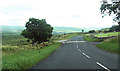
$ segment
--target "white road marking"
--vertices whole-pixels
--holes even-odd
[[[108,71],[112,71],[98,62],[96,62],[97,64]],[[83,55],[84,55],[88,58],[90,58],[87,54],[83,53]],[[73,42],[86,42],[84,41],[77,41],[77,38],[76,41],[71,41]],[[77,47],[80,52],[82,51],[78,48],[78,44],[77,46]],[[77,36],[80,37],[82,36]],[[69,41],[69,43],[70,43],[70,42]],[[76,44],[77,44],[78,43],[76,43]]]
[[[80,52],[82,51],[78,48],[78,49]]]
[[[97,64],[108,71],[112,71],[110,70],[109,69],[98,62],[96,62]]]
[[[78,46],[77,47],[78,49]]]
[[[77,45],[77,42],[82,42],[80,43],[84,42],[86,41],[84,41],[66,41],[66,43],[75,43],[76,42]]]
[[[83,53],[83,55],[84,55],[88,58],[90,58],[87,54]]]

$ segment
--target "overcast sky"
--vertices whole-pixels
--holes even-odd
[[[112,17],[106,17],[102,18],[100,11],[100,0],[2,0],[0,3],[0,20],[1,20],[0,24],[2,25],[19,26],[24,26],[26,22],[27,21],[32,17],[42,19],[46,19],[47,23],[53,26],[57,26],[72,27],[111,27],[113,24]]]

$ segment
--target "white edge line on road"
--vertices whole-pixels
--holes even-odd
[[[89,56],[84,53],[82,54],[84,55],[88,58],[91,58]]]
[[[97,64],[108,71],[112,71],[110,70],[109,69],[98,62],[96,62]]]

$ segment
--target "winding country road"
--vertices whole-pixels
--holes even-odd
[[[112,71],[112,69],[118,69],[118,55],[116,54],[110,53],[102,50],[96,47],[94,44],[97,44],[97,42],[88,42],[83,40],[82,36],[76,36],[78,37],[74,37],[70,39],[65,43],[64,43],[50,56],[44,60],[33,67],[30,69],[101,69],[107,71]]]

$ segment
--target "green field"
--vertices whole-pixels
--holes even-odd
[[[119,33],[120,35],[120,32],[112,32],[108,33],[99,33],[93,36],[100,37],[109,37],[114,36],[118,36]]]
[[[27,44],[26,40],[28,40],[22,36],[18,35],[14,34],[16,35],[7,35],[2,37],[2,45],[9,45],[13,46],[16,45],[20,45]]]

